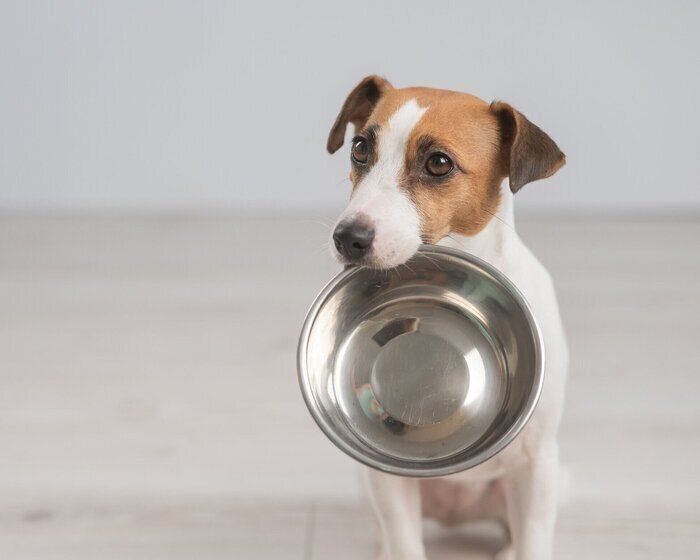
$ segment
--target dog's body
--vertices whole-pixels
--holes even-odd
[[[543,332],[546,361],[545,382],[540,401],[528,425],[507,448],[480,466],[449,477],[424,480],[398,477],[370,469],[365,474],[381,535],[381,560],[425,560],[421,523],[423,515],[449,525],[480,518],[498,518],[507,525],[512,542],[498,557],[522,560],[548,560],[551,556],[557,506],[558,454],[556,437],[562,409],[568,360],[567,348],[552,282],[547,272],[520,239],[513,227],[513,194],[499,185],[506,176],[514,193],[525,183],[552,175],[564,162],[563,155],[545,134],[507,104],[488,104],[465,94],[420,88],[396,90],[383,79],[372,76],[362,81],[349,96],[329,137],[329,151],[334,152],[342,145],[346,125],[351,121],[360,133],[353,142],[353,195],[334,232],[334,245],[343,262],[391,268],[408,260],[422,241],[451,245],[484,259],[507,275],[526,297]]]
[[[381,529],[383,552],[381,558],[424,558],[419,513],[448,525],[483,518],[500,518],[508,525],[513,546],[501,552],[499,559],[540,560],[550,558],[557,504],[558,458],[556,436],[561,412],[568,361],[567,349],[552,283],[548,273],[532,254],[510,226],[512,222],[512,207],[499,213],[505,223],[495,219],[480,233],[473,237],[448,238],[445,244],[467,251],[485,260],[506,274],[519,288],[530,304],[543,332],[546,360],[545,382],[540,401],[529,423],[512,444],[488,461],[474,468],[450,477],[428,480],[400,479],[375,471],[367,471],[366,475],[372,501]]]

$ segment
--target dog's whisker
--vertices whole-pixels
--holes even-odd
[[[437,269],[441,271],[443,270],[438,261],[434,258],[426,254],[423,254],[424,257],[430,262],[435,265]]]
[[[502,223],[503,224],[512,230],[515,231],[514,225],[510,224],[501,218],[501,217],[494,213],[486,209],[484,209],[485,212]]]
[[[325,222],[321,220],[313,219],[304,219],[302,220],[298,220],[297,223],[310,224],[318,225],[321,226],[330,231],[330,230],[333,226],[333,222]]]

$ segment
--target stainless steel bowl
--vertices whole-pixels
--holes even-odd
[[[355,267],[338,274],[320,293],[308,313],[301,334],[298,351],[299,381],[306,404],[320,428],[340,449],[366,465],[395,474],[426,477],[450,474],[475,466],[496,454],[512,441],[526,423],[535,408],[543,382],[544,358],[540,330],[522,295],[504,275],[480,259],[452,249],[425,245],[406,265],[389,271]]]

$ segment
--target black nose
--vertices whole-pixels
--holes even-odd
[[[374,237],[374,228],[368,224],[358,221],[351,222],[341,222],[335,229],[333,235],[334,244],[339,253],[350,260],[357,260],[364,256],[369,250],[372,244]]]

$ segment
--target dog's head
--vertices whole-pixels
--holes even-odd
[[[547,135],[508,104],[497,102],[489,104],[469,94],[425,88],[396,89],[386,79],[371,75],[361,81],[349,94],[330,132],[327,147],[332,154],[343,145],[347,124],[353,123],[356,133],[351,148],[351,179],[353,190],[349,204],[340,217],[333,232],[332,245],[343,263],[388,268],[404,263],[415,253],[421,242],[436,243],[451,232],[470,236],[481,231],[493,216],[499,204],[501,183],[506,176],[513,193],[529,182],[552,176],[565,162],[565,156]]]

